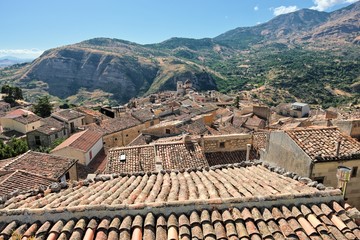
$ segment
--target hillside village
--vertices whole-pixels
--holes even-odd
[[[332,239],[360,239],[360,190],[358,186],[360,182],[360,112],[358,108],[347,112],[336,109],[314,109],[306,103],[289,103],[270,108],[243,92],[233,96],[214,91],[198,92],[193,89],[191,81],[177,82],[177,91],[168,91],[133,99],[126,105],[113,107],[102,106],[98,111],[86,106],[55,110],[50,117],[42,118],[32,113],[30,105],[11,108],[6,102],[0,102],[2,138],[5,143],[13,137],[26,140],[29,150],[15,157],[0,160],[0,237],[5,240],[14,237],[59,239],[106,239]],[[51,148],[49,153],[39,151]]]

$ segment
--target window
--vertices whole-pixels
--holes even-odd
[[[358,167],[356,166],[357,167],[352,167],[351,178],[352,178],[357,176]]]
[[[56,132],[55,134],[55,139],[59,138],[58,137],[58,134]]]
[[[35,129],[34,125],[33,127],[32,125],[32,129]]]
[[[115,138],[114,140],[117,141],[119,139]]]
[[[89,156],[90,160],[91,160],[93,156],[92,155],[92,151],[90,149]]]
[[[64,128],[63,132],[63,135],[66,135],[66,130]]]
[[[126,137],[128,137],[128,134],[126,134]]]
[[[225,148],[225,142],[220,142],[219,147],[221,148]]]
[[[66,179],[69,180],[70,180],[70,175],[68,171],[65,175]]]
[[[153,126],[154,125],[154,121],[152,119],[150,122],[150,126]]]
[[[41,144],[40,136],[35,136],[35,144],[38,146],[42,145]]]
[[[314,181],[318,181],[316,182],[323,184],[325,179],[325,177],[323,176],[319,176],[321,177],[316,177],[315,176]]]
[[[165,129],[165,133],[168,134],[172,133],[171,132],[171,130],[169,129]]]

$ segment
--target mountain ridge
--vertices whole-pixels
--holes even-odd
[[[325,74],[313,73],[314,68],[305,68],[301,65],[312,63],[309,57],[316,55],[317,62],[327,67],[333,65],[332,58],[340,58],[344,67],[357,66],[351,64],[359,56],[352,52],[358,49],[359,28],[360,1],[347,7],[330,13],[306,9],[276,17],[266,23],[250,27],[242,27],[231,30],[212,38],[195,39],[174,37],[157,44],[139,44],[121,39],[95,38],[78,43],[47,50],[41,56],[25,67],[13,71],[13,78],[8,72],[4,78],[0,73],[1,82],[13,82],[27,89],[28,98],[32,100],[37,89],[33,84],[42,86],[37,93],[49,93],[62,99],[73,98],[82,90],[91,92],[98,91],[102,92],[114,102],[123,103],[134,97],[165,90],[175,90],[177,81],[193,80],[196,90],[218,89],[223,91],[236,90],[249,90],[265,85],[272,91],[283,88],[290,96],[281,96],[281,100],[297,99],[299,95],[289,85],[293,86],[290,72],[295,72],[307,79],[297,84],[315,85],[309,78],[314,74],[318,77],[324,78],[321,88],[324,95],[329,88],[325,78],[333,78]],[[357,82],[358,70],[354,69],[344,78],[350,85]],[[329,83],[333,87],[339,87],[342,83],[336,79]],[[308,99],[314,103],[322,103],[321,99]],[[299,55],[299,59],[293,58],[289,54]],[[342,85],[343,91],[353,91]],[[270,103],[268,95],[263,99]],[[286,83],[278,78],[287,79]],[[293,70],[285,67],[290,65]],[[335,72],[335,77],[341,76]],[[276,61],[270,59],[281,59]]]

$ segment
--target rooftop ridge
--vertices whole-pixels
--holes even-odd
[[[308,193],[307,198],[313,195],[315,196],[318,192],[322,192],[326,195],[329,191],[332,192],[334,188],[327,188],[322,184],[305,177],[303,177],[291,172],[287,172],[283,169],[279,167],[274,167],[260,161],[254,162],[247,161],[241,163],[222,165],[218,165],[210,167],[200,168],[192,168],[177,170],[166,170],[147,172],[112,174],[102,174],[98,175],[93,179],[87,179],[77,182],[73,182],[69,184],[60,184],[60,186],[49,186],[48,189],[36,189],[22,193],[18,193],[18,195],[8,199],[4,196],[0,198],[0,202],[3,208],[15,208],[17,202],[27,198],[38,195],[37,199],[42,196],[43,197],[51,193],[55,193],[60,192],[62,188],[74,189],[78,189],[82,187],[88,187],[94,185],[98,182],[104,182],[121,177],[143,177],[147,174],[147,178],[152,175],[177,173],[208,172],[211,170],[232,169],[243,168],[260,165],[261,168],[267,169],[271,172],[274,172],[280,175],[279,178],[290,178],[299,182],[309,187],[318,189],[316,191]],[[280,199],[283,193],[275,195],[251,195],[256,198],[263,199],[269,198],[270,199],[277,199],[278,195]],[[297,194],[291,196],[287,196],[291,199],[295,196],[301,197],[303,193]],[[210,204],[213,201],[219,201],[213,198],[208,198]],[[341,191],[334,190],[340,195]],[[246,198],[246,196],[242,196],[241,198]],[[143,205],[146,203],[139,203]]]
[[[89,206],[83,205],[50,209],[43,208],[35,209],[0,209],[0,222],[19,221],[29,223],[37,221],[46,221],[69,220],[73,218],[80,218],[90,216],[96,216],[101,218],[106,217],[146,215],[150,211],[154,214],[160,214],[166,216],[173,214],[179,214],[196,210],[201,210],[205,209],[210,210],[214,209],[223,210],[231,208],[266,208],[287,205],[299,206],[303,204],[307,204],[330,203],[334,201],[339,202],[344,200],[340,190],[330,190],[309,194],[292,195],[288,194],[281,195],[274,199],[272,196],[257,197],[253,197],[205,199],[200,199],[183,201],[144,203],[109,205],[104,204],[100,205]]]

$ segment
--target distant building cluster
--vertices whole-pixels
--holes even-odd
[[[177,91],[156,93],[145,97],[131,99],[128,104],[120,106],[102,106],[98,111],[85,106],[55,110],[48,119],[39,117],[25,107],[12,109],[6,104],[0,102],[1,139],[6,143],[13,137],[26,140],[30,150],[16,157],[0,160],[0,238],[77,239],[355,239],[360,239],[360,188],[360,111],[347,112],[335,109],[322,110],[305,103],[287,103],[271,108],[251,99],[245,94],[224,94],[216,91],[198,92],[194,90],[191,80],[177,82]]]

